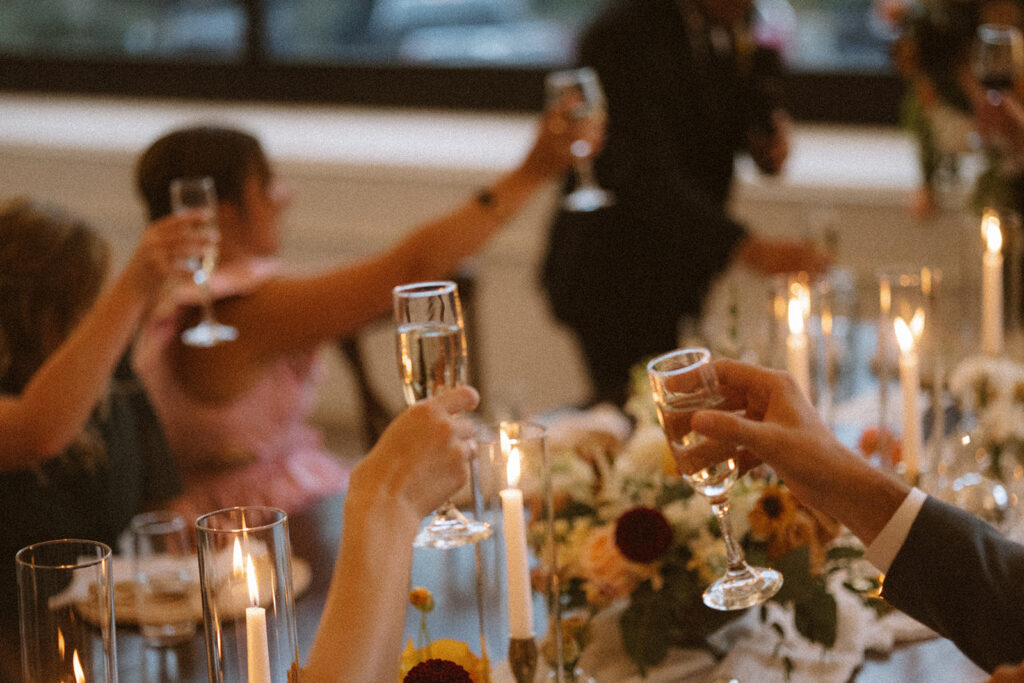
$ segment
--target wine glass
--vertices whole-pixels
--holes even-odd
[[[698,410],[715,407],[723,401],[708,349],[699,347],[675,350],[655,358],[648,363],[647,370],[658,415],[672,452],[686,481],[699,493],[709,498],[712,509],[719,522],[725,546],[728,565],[725,575],[713,582],[703,593],[704,604],[719,611],[743,609],[767,600],[779,590],[783,581],[782,575],[774,569],[754,567],[747,564],[741,548],[733,536],[729,514],[728,493],[738,477],[735,449],[718,442],[710,441],[690,429],[691,416]]]
[[[545,84],[549,106],[570,94],[578,96],[581,102],[572,110],[572,116],[577,119],[603,119],[605,115],[605,97],[596,72],[587,66],[579,69],[559,70],[547,74]],[[591,158],[594,151],[586,140],[578,139],[573,142],[570,149],[574,159],[573,165],[576,178],[576,187],[563,200],[563,206],[566,210],[576,212],[589,212],[614,204],[614,194],[600,187],[595,180]]]
[[[393,291],[394,312],[397,328],[397,354],[405,401],[408,405],[466,383],[468,366],[466,339],[461,304],[456,283],[449,281],[411,283],[395,287]],[[435,512],[431,521],[417,534],[414,546],[447,549],[478,542],[489,537],[492,530],[488,523],[466,518],[450,500]]]
[[[973,73],[987,90],[999,92],[1012,90],[1015,82],[1024,67],[1024,38],[1019,30],[1014,26],[1001,24],[983,24],[978,27],[973,60]]]
[[[214,317],[209,281],[218,259],[218,247],[212,243],[205,248],[201,259],[191,259],[189,265],[193,272],[193,279],[200,289],[202,305],[202,318],[196,325],[183,331],[181,338],[185,344],[200,347],[210,347],[219,343],[236,339],[238,334],[236,328],[217,322]],[[216,223],[217,201],[214,180],[209,176],[172,179],[170,183],[171,208],[174,213],[196,210],[203,212],[205,220],[200,229],[216,234],[218,230]]]

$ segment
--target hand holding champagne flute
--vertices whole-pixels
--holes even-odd
[[[192,346],[209,347],[225,341],[231,341],[237,338],[237,330],[233,327],[217,322],[214,316],[209,282],[218,258],[218,246],[213,242],[204,251],[202,258],[191,264],[194,282],[199,286],[202,299],[202,317],[199,323],[192,327],[183,331],[182,338],[184,343]],[[190,178],[177,178],[172,180],[169,186],[172,210],[176,213],[193,210],[200,210],[207,219],[201,229],[214,233],[218,231],[216,219],[218,202],[213,178],[207,176]]]
[[[461,304],[456,283],[449,281],[411,283],[393,289],[394,312],[396,321],[398,363],[407,405],[467,383],[467,348]],[[437,511],[429,524],[421,530],[414,542],[415,546],[447,549],[477,542],[491,536],[490,524],[466,518],[452,502],[448,502]]]
[[[589,67],[577,69],[554,71],[547,75],[545,85],[549,107],[565,97],[576,97],[579,101],[572,114],[574,118],[601,121],[605,118],[605,97],[597,73]],[[574,159],[573,165],[576,178],[576,188],[563,199],[563,206],[567,211],[582,212],[594,211],[614,204],[614,194],[599,186],[594,176],[591,158],[595,151],[586,140],[576,139],[570,149]]]
[[[783,580],[780,573],[770,568],[755,568],[746,563],[742,550],[732,534],[729,512],[728,493],[739,476],[735,449],[719,442],[711,441],[691,430],[691,418],[696,411],[715,407],[723,402],[709,352],[706,348],[689,348],[669,352],[650,361],[647,369],[655,404],[672,453],[683,476],[697,492],[708,498],[721,527],[728,563],[726,574],[710,585],[703,594],[705,605],[720,610],[743,609],[767,600],[779,590]]]

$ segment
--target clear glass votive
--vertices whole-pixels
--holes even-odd
[[[216,683],[243,681],[254,683],[287,682],[291,670],[298,671],[299,661],[292,582],[290,541],[286,513],[276,508],[251,506],[230,508],[206,514],[196,519],[196,526],[209,680]]]
[[[117,681],[117,669],[111,561],[112,551],[106,544],[90,540],[60,539],[30,545],[20,550],[15,557],[18,583],[22,671],[25,681]]]
[[[201,601],[197,554],[193,548],[190,526],[182,515],[171,511],[154,511],[135,515],[130,524],[133,556],[135,604],[140,632],[149,645],[166,646],[189,640],[195,634]]]

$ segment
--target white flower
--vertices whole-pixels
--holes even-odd
[[[660,480],[666,456],[671,457],[669,447],[663,431],[657,424],[637,427],[636,433],[626,442],[615,461],[614,468],[617,473],[626,474],[635,478],[649,480]]]

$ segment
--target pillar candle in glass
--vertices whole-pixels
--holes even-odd
[[[224,509],[201,516],[196,521],[208,669],[211,682],[283,683],[289,680],[289,672],[298,670],[299,662],[292,583],[290,542],[286,514],[277,508],[250,506]]]
[[[920,373],[916,343],[923,329],[924,319],[923,309],[919,309],[908,324],[902,317],[897,317],[894,322],[894,329],[900,350],[898,363],[902,398],[903,427],[901,441],[901,454],[905,477],[911,484],[916,483],[919,474],[922,445],[921,417],[919,403]]]
[[[118,679],[114,619],[111,548],[102,543],[88,540],[60,539],[29,545],[15,555],[18,587],[22,669],[22,678],[27,681],[80,681],[116,683]]]
[[[981,345],[983,353],[992,356],[1001,354],[1003,349],[1003,274],[1002,237],[999,214],[990,210],[985,210],[982,220],[982,232],[985,244],[985,248],[982,259],[982,306]]]

